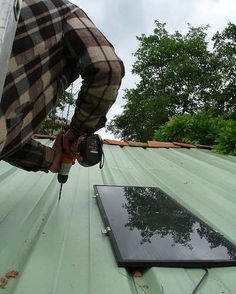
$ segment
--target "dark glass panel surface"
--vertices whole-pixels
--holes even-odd
[[[109,186],[95,186],[99,207],[102,214],[105,225],[111,227],[110,237],[117,260],[119,266],[152,266],[156,265],[161,266],[187,266],[191,267],[236,265],[236,247],[221,235],[212,229],[199,219],[158,188],[151,187],[131,187]]]

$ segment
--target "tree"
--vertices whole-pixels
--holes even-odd
[[[218,80],[215,86],[214,91],[216,99],[215,100],[215,109],[217,114],[225,114],[227,117],[236,120],[236,24],[229,23],[222,33],[218,32],[213,37],[215,53],[218,64],[217,71],[218,69]]]
[[[145,141],[153,138],[154,131],[157,130],[172,117],[180,116],[186,113],[193,114],[203,110],[208,111],[217,115],[221,112],[226,115],[235,111],[230,110],[230,105],[235,104],[233,98],[235,94],[232,89],[235,87],[235,71],[231,67],[235,61],[235,54],[233,54],[232,46],[235,27],[231,25],[221,34],[216,35],[215,39],[215,49],[211,52],[206,41],[206,31],[209,26],[196,28],[189,26],[187,34],[183,35],[177,31],[172,34],[168,33],[164,25],[156,20],[153,34],[149,36],[143,35],[137,38],[139,42],[139,47],[137,51],[134,55],[136,59],[134,63],[132,72],[140,76],[140,81],[135,88],[124,91],[126,103],[124,107],[123,113],[115,117],[108,126],[108,130],[112,132],[123,139]],[[224,69],[222,65],[224,59],[228,59]],[[223,100],[223,110],[218,107]]]
[[[120,115],[115,117],[108,125],[107,129],[123,139],[130,140],[134,140],[132,139],[143,141],[141,140],[149,139],[153,137],[154,130],[164,123],[167,119],[167,113],[164,107],[166,102],[165,100],[165,96],[159,96],[157,100],[155,96],[146,97],[146,99],[142,98],[146,96],[144,92],[142,96],[140,89],[135,89],[127,90],[124,97],[127,101],[127,103],[124,107],[124,112]]]
[[[57,131],[62,128],[62,126],[66,125],[68,120],[69,112],[71,106],[75,105],[75,100],[72,92],[65,91],[58,100],[57,104],[54,108],[49,114],[48,117],[45,122],[44,121],[40,128],[39,133],[48,135],[52,135],[55,131]],[[64,112],[66,108],[67,106],[67,113],[65,118],[64,116]],[[61,116],[57,113],[61,112]]]

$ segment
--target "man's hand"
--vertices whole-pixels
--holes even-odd
[[[55,153],[54,158],[54,160],[49,170],[54,173],[58,173],[60,170],[62,154],[65,153],[70,157],[72,158],[76,158],[77,152],[78,142],[77,137],[71,132],[73,131],[68,130],[64,135],[62,131],[56,136],[56,138],[52,148],[53,148]],[[63,142],[63,147],[62,145]]]
[[[61,160],[62,154],[62,138],[63,134],[61,131],[56,137],[55,141],[52,147],[55,153],[53,162],[49,169],[51,172],[56,173],[60,171]]]
[[[63,135],[63,147],[66,153],[67,154],[72,158],[76,157],[77,151],[78,139],[70,129]]]

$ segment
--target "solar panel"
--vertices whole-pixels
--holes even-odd
[[[158,187],[106,186],[98,185],[94,187],[98,204],[105,226],[109,228],[109,235],[115,254],[117,260],[118,266],[133,267],[167,266],[184,267],[207,267],[236,265],[236,246],[230,242],[221,235],[174,200]]]

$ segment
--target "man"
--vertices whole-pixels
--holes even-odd
[[[68,131],[63,136],[63,146],[67,153],[71,151],[74,142],[84,133],[92,133],[105,125],[107,112],[115,100],[124,72],[123,62],[116,55],[112,46],[81,9],[66,0],[24,0],[22,6],[21,13],[13,45],[12,52],[0,107],[0,158],[14,165],[29,171],[47,171],[58,172],[60,167],[61,147],[61,134],[57,138],[53,148],[47,147],[30,138],[37,130],[48,114],[52,110],[60,96],[67,87],[80,76],[84,79],[76,103],[76,108]]]

